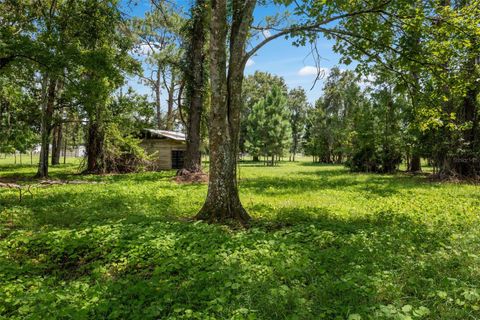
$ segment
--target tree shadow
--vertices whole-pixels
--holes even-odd
[[[13,212],[21,211],[14,221],[19,224],[18,230],[0,231],[3,252],[0,256],[0,274],[17,299],[4,302],[2,312],[12,317],[22,317],[22,307],[27,307],[29,313],[39,318],[56,318],[60,315],[73,318],[145,319],[166,318],[248,318],[249,313],[260,319],[343,319],[356,312],[366,318],[382,318],[381,306],[392,305],[400,315],[403,306],[428,307],[432,314],[443,314],[449,319],[468,319],[470,310],[461,306],[451,306],[452,314],[443,309],[445,302],[436,292],[441,290],[453,295],[463,283],[478,288],[477,259],[468,255],[479,247],[473,243],[471,251],[462,251],[452,234],[453,228],[439,228],[395,211],[377,211],[365,216],[341,216],[327,207],[280,208],[265,204],[246,204],[251,213],[272,212],[267,218],[258,217],[249,230],[234,231],[222,226],[181,222],[179,218],[192,216],[199,206],[193,192],[205,191],[205,186],[160,184],[148,184],[161,179],[170,179],[171,172],[105,177],[107,184],[56,187],[19,203],[12,192],[1,198],[1,205]],[[299,173],[292,177],[260,177],[242,180],[241,191],[273,195],[340,188],[380,196],[388,196],[406,189],[422,188],[431,185],[412,177],[371,175],[346,176],[339,169]],[[145,192],[131,193],[132,184],[146,184]],[[173,191],[168,193],[158,188],[183,189],[182,198]],[[114,188],[107,181],[121,184]]]
[[[393,304],[400,309],[405,303],[417,307],[427,302],[432,311],[440,307],[440,300],[430,295],[447,276],[457,277],[472,265],[466,259],[453,264],[438,253],[452,245],[448,232],[434,231],[426,225],[405,216],[383,213],[370,217],[342,219],[326,209],[305,208],[301,209],[280,209],[274,220],[258,221],[250,230],[233,232],[219,226],[196,223],[146,220],[136,223],[124,221],[108,226],[93,226],[74,231],[37,233],[26,243],[14,238],[10,245],[10,258],[2,258],[1,264],[11,264],[11,274],[20,279],[47,277],[51,281],[38,284],[39,289],[21,291],[22,303],[37,302],[33,314],[46,317],[56,312],[74,315],[81,311],[86,318],[152,318],[185,317],[196,313],[198,317],[232,318],[241,308],[243,316],[254,314],[260,319],[283,318],[318,319],[347,318],[352,312],[368,317],[381,305]],[[64,300],[53,311],[41,307],[45,293],[62,296]],[[437,263],[447,263],[451,269],[436,269]],[[425,286],[408,287],[406,283],[421,283]],[[13,314],[18,306],[6,305]]]
[[[3,222],[11,220],[8,212],[14,212],[15,217],[12,223],[20,227],[35,230],[47,227],[52,228],[81,228],[87,225],[92,226],[115,223],[123,220],[129,223],[172,220],[193,214],[192,208],[183,206],[185,199],[178,199],[173,194],[162,192],[161,188],[140,194],[131,194],[110,188],[108,184],[100,185],[79,185],[53,186],[48,189],[33,190],[33,196],[26,195],[20,203],[18,199],[18,195],[14,192],[6,193],[0,199],[0,207],[11,208],[6,210],[2,218]],[[192,191],[196,186],[184,186],[185,190],[191,187]]]
[[[253,193],[258,193],[275,196],[316,191],[339,190],[349,190],[361,193],[374,195],[375,196],[386,197],[394,195],[405,190],[413,190],[417,189],[437,187],[437,185],[433,184],[423,177],[416,177],[401,175],[353,174],[344,172],[339,170],[320,170],[316,171],[305,171],[295,172],[295,176],[281,177],[276,177],[262,176],[251,179],[247,178],[240,181],[241,189]]]

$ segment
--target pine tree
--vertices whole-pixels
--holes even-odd
[[[280,87],[273,86],[271,92],[264,98],[254,105],[248,118],[247,137],[246,146],[250,153],[255,156],[262,155],[269,159],[268,163],[274,166],[276,156],[283,156],[290,146],[291,138],[290,113],[287,107],[287,100]]]

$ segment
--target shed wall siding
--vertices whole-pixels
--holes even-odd
[[[140,145],[145,149],[148,154],[155,154],[156,163],[159,169],[166,170],[172,169],[171,150],[186,150],[186,146],[184,142],[166,139],[144,139]]]

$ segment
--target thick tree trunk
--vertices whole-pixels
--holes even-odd
[[[84,173],[105,173],[106,171],[105,163],[104,144],[105,137],[103,129],[103,125],[100,119],[96,119],[98,120],[90,121],[88,128],[87,144],[86,148],[87,160],[87,167]]]
[[[408,171],[411,172],[415,173],[420,172],[422,171],[421,166],[421,159],[419,155],[415,153],[413,153],[409,163],[409,166]]]
[[[56,125],[53,130],[52,141],[52,157],[51,161],[52,165],[59,165],[60,163],[60,159],[62,146],[63,134],[63,125],[61,124]]]
[[[186,130],[187,128],[186,149],[183,169],[191,173],[202,172],[201,163],[201,156],[200,147],[201,137],[200,133],[201,129],[201,121],[203,110],[205,83],[205,50],[206,34],[205,30],[206,26],[207,11],[205,7],[205,0],[197,0],[195,6],[192,10],[192,14],[193,24],[191,30],[187,52],[187,60],[189,65],[185,71],[187,94],[188,116]]]
[[[248,223],[250,217],[242,205],[238,193],[236,171],[239,137],[242,82],[245,63],[245,46],[247,35],[253,16],[253,10],[255,6],[255,0],[246,1],[234,0],[232,4],[233,17],[229,42],[229,51],[228,76],[226,71],[227,61],[226,41],[227,31],[227,0],[215,0],[211,2],[210,45],[211,104],[210,125],[210,160],[209,183],[207,198],[196,218],[212,222],[218,222],[234,220],[244,225]]]
[[[87,166],[84,173],[89,173],[100,174],[105,173],[107,169],[106,166],[104,145],[105,141],[104,120],[103,117],[103,106],[96,104],[94,112],[89,115],[89,119],[87,137],[86,151],[87,161]]]
[[[46,88],[46,96],[44,100],[43,110],[42,114],[41,131],[41,147],[39,163],[38,169],[36,177],[40,178],[44,178],[48,177],[49,159],[49,147],[53,114],[54,110],[54,106],[56,91],[56,79],[51,78],[43,83],[48,83],[48,88]]]
[[[258,155],[254,155],[253,157],[253,161],[256,162],[260,161],[259,160],[259,156]]]

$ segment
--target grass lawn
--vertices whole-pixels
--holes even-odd
[[[187,221],[201,206],[207,190],[206,185],[179,185],[171,181],[174,171],[98,177],[94,176],[68,176],[77,170],[78,164],[63,165],[51,171],[54,177],[91,180],[99,183],[36,188],[20,202],[16,190],[0,189],[0,318],[25,319],[351,319],[480,319],[480,187],[472,185],[431,183],[426,178],[401,175],[351,174],[340,166],[312,165],[307,162],[283,163],[273,169],[246,162],[240,168],[240,191],[243,204],[256,221],[249,230],[232,230],[226,227]],[[34,174],[36,168],[29,166],[1,165],[0,177],[20,177]]]

